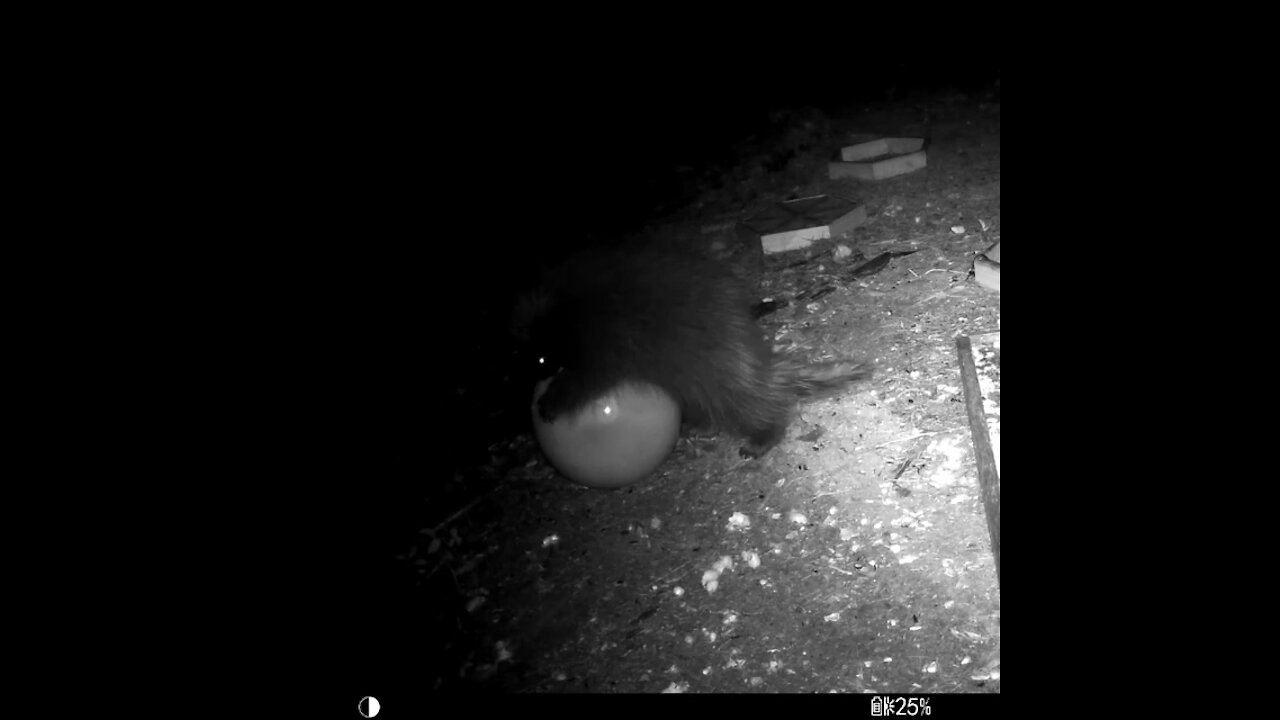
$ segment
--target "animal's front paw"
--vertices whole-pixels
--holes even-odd
[[[538,416],[544,423],[552,423],[561,414],[546,403],[545,398],[540,400],[534,405]]]
[[[564,413],[564,395],[563,388],[554,381],[548,385],[535,402],[535,409],[538,416],[543,422],[549,423],[553,422]]]

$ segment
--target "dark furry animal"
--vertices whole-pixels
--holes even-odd
[[[626,379],[645,381],[662,387],[677,401],[686,424],[727,431],[746,439],[741,455],[758,458],[782,439],[797,398],[833,392],[873,374],[870,365],[841,363],[807,365],[773,354],[753,316],[754,293],[720,265],[698,258],[653,251],[598,251],[578,256],[547,275],[540,289],[522,299],[516,314],[517,334],[528,341],[532,356],[540,362],[540,377],[554,377],[536,408],[546,422],[577,410]]]

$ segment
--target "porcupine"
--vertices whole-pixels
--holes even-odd
[[[529,355],[540,363],[538,377],[553,377],[537,404],[537,411],[546,422],[574,412],[624,381],[643,381],[663,388],[679,405],[684,422],[690,426],[729,432],[747,440],[740,452],[743,457],[760,457],[783,439],[796,400],[831,393],[872,375],[871,365],[851,363],[804,364],[786,356],[775,356],[751,312],[755,299],[747,286],[720,265],[701,258],[668,252],[611,250],[583,253],[548,273],[538,289],[522,298],[516,310],[516,333],[529,342]]]

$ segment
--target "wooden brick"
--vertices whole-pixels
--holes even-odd
[[[866,208],[845,199],[822,195],[780,203],[749,218],[743,223],[747,228],[759,234],[765,253],[772,254],[806,247],[816,240],[841,236],[866,221]]]

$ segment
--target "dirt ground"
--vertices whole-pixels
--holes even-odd
[[[785,149],[756,149],[774,160],[722,171],[728,183],[708,184],[700,216],[686,218],[690,228],[741,218],[768,201],[826,193],[865,204],[869,221],[846,236],[764,259],[762,292],[782,306],[761,321],[779,348],[817,361],[847,357],[873,360],[876,377],[835,397],[801,405],[784,441],[761,460],[741,460],[733,437],[685,437],[651,479],[617,490],[591,489],[564,480],[541,457],[530,433],[493,444],[489,463],[454,479],[455,487],[484,487],[484,492],[459,493],[449,512],[428,516],[395,556],[396,571],[416,602],[415,631],[432,640],[419,676],[423,691],[491,689],[506,692],[851,692],[860,693],[999,692],[1000,595],[977,478],[956,355],[956,337],[1000,330],[1000,295],[976,285],[969,275],[973,257],[1000,239],[1000,113],[996,93],[946,94],[897,101],[846,117],[799,118]],[[854,132],[927,137],[928,168],[879,182],[826,179],[825,161]],[[875,273],[854,276],[853,269],[884,252],[904,252]],[[743,183],[752,184],[751,207],[734,206]]]

